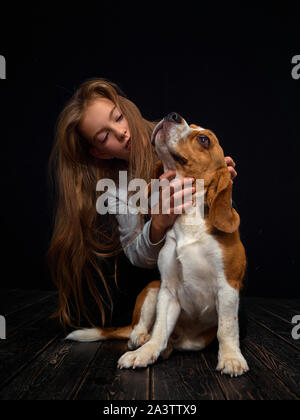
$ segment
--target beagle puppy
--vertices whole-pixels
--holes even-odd
[[[176,113],[170,113],[155,128],[152,135],[152,142],[163,165],[164,172],[170,169],[175,169],[177,174],[176,178],[187,177],[204,180],[204,193],[198,198],[197,205],[202,205],[202,213],[192,206],[192,211],[178,216],[172,228],[167,232],[164,245],[159,254],[158,265],[162,281],[151,282],[138,296],[135,307],[131,326],[112,329],[86,329],[73,332],[67,338],[82,341],[92,341],[113,338],[130,338],[128,344],[129,351],[122,355],[118,362],[118,368],[130,368],[145,367],[155,362],[159,356],[167,359],[173,350],[203,350],[217,335],[219,346],[217,370],[232,377],[241,375],[249,370],[247,363],[240,350],[238,317],[239,295],[246,268],[246,254],[238,231],[240,220],[239,216],[231,204],[232,184],[222,148],[213,132],[195,125],[188,125],[186,121]],[[185,223],[190,217],[194,217],[194,223]]]

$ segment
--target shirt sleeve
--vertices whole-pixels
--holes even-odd
[[[150,230],[152,219],[146,222],[142,228],[140,226],[140,222],[139,215],[130,213],[129,208],[125,203],[116,196],[112,194],[108,207],[117,208],[118,210],[115,216],[118,223],[121,244],[125,254],[129,260],[134,266],[151,269],[156,267],[159,253],[164,243],[166,235],[157,243],[152,243],[150,240]]]
[[[128,215],[117,215],[116,217],[119,225],[120,239],[124,252],[127,257],[133,265],[143,268],[155,268],[157,264],[158,255],[164,243],[165,235],[158,243],[152,243],[150,240],[150,228],[152,219],[145,223],[141,231],[139,227],[139,216],[130,214]]]

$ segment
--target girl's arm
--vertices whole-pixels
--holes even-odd
[[[125,254],[133,265],[143,268],[154,268],[156,267],[158,255],[164,243],[165,235],[162,236],[158,242],[151,242],[150,237],[150,230],[152,222],[152,219],[145,223],[142,230],[140,230],[139,223],[139,215],[127,214],[129,215],[115,215],[119,225],[120,239]]]
[[[118,225],[120,236],[120,241],[125,254],[132,264],[139,267],[152,269],[156,267],[158,255],[164,243],[165,235],[161,234],[159,239],[155,241],[152,237],[150,240],[150,232],[153,220],[151,219],[147,222],[144,225],[141,230],[139,215],[129,213],[129,209],[125,201],[122,200],[122,191],[119,193],[121,200],[119,200],[119,196],[115,194],[115,190],[108,192],[110,196],[110,200],[108,200],[109,210],[110,213],[115,213],[115,209],[119,209],[119,213],[115,215]],[[127,212],[129,214],[123,214]]]
[[[125,254],[133,265],[144,268],[153,268],[156,266],[159,252],[163,245],[167,232],[172,226],[179,214],[174,214],[174,210],[173,197],[179,194],[186,194],[187,192],[191,192],[191,188],[185,188],[178,192],[171,191],[170,204],[171,202],[171,214],[153,214],[151,220],[145,223],[141,231],[139,224],[139,216],[132,214],[121,214],[115,215],[119,225],[120,240]],[[169,180],[173,179],[176,175],[175,171],[169,171],[159,177],[159,179],[165,178]],[[162,191],[160,191],[159,200],[161,207],[162,205]],[[182,205],[181,208],[188,208],[188,205]],[[179,180],[182,185],[184,180]],[[126,204],[121,203],[121,207]],[[190,207],[193,203],[188,203]]]

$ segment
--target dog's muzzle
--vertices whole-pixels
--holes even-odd
[[[179,114],[175,112],[171,112],[162,120],[158,123],[154,129],[154,130],[151,137],[151,141],[152,145],[155,145],[155,139],[157,135],[160,130],[165,130],[167,125],[172,124],[182,124],[183,120],[183,119]]]

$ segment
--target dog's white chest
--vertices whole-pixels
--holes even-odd
[[[176,243],[174,255],[169,257],[176,259],[172,262],[177,268],[177,282],[176,286],[178,299],[183,310],[187,317],[194,319],[208,320],[216,316],[216,300],[217,286],[224,276],[223,253],[218,243],[212,236],[207,233],[207,228],[204,220],[201,216],[197,216],[193,225],[185,223],[185,216],[181,216],[174,224],[173,231],[170,235]],[[172,285],[172,277],[167,276],[168,280]]]

